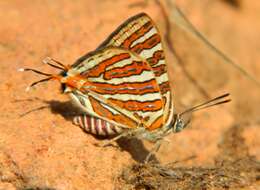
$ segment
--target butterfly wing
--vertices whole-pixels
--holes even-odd
[[[134,128],[140,125],[149,128],[157,128],[163,125],[163,112],[165,104],[164,100],[161,95],[160,88],[158,84],[153,69],[148,62],[135,53],[122,48],[112,47],[102,49],[98,50],[84,59],[81,63],[72,66],[72,68],[67,72],[68,77],[77,78],[81,85],[78,89],[72,91],[72,97],[81,105],[83,109],[91,115],[95,116],[122,127]]]
[[[171,122],[173,115],[173,105],[172,98],[168,76],[165,58],[162,44],[161,37],[157,28],[153,21],[146,13],[141,13],[130,18],[126,21],[113,32],[98,48],[99,49],[105,47],[112,46],[121,47],[127,50],[133,51],[139,55],[149,63],[153,70],[162,95],[165,102],[164,113],[164,122],[167,126]]]

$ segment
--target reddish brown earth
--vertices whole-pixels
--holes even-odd
[[[140,12],[146,12],[153,18],[162,32],[166,32],[165,25],[166,21],[158,4],[153,1],[118,1],[107,0],[85,1],[81,0],[75,1],[39,1],[0,0],[0,16],[1,20],[0,35],[0,82],[0,174],[1,178],[0,189],[106,189],[137,188],[141,189],[156,187],[127,181],[126,170],[133,179],[148,168],[139,167],[152,145],[135,140],[123,140],[119,142],[120,148],[110,147],[102,148],[94,145],[102,140],[85,133],[71,122],[72,107],[68,97],[60,93],[60,86],[55,81],[40,85],[29,92],[25,92],[25,88],[40,77],[30,73],[18,73],[17,68],[30,67],[53,73],[54,69],[42,64],[41,60],[48,55],[66,64],[71,64],[79,57],[97,46],[120,24],[129,17]],[[195,104],[228,91],[232,96],[232,103],[195,113],[190,127],[182,132],[168,136],[170,143],[164,143],[155,158],[162,164],[178,161],[194,156],[194,158],[178,163],[186,171],[192,166],[196,168],[195,174],[199,174],[200,168],[217,168],[218,172],[229,172],[237,165],[219,164],[229,162],[234,163],[238,160],[246,160],[246,164],[240,164],[232,175],[238,175],[242,179],[235,183],[228,183],[227,188],[258,189],[260,165],[252,164],[260,160],[260,143],[259,122],[260,88],[217,55],[191,33],[184,31],[176,22],[175,17],[171,14],[173,9],[166,1],[161,1],[166,8],[171,24],[170,38],[175,50],[182,61],[182,67],[178,63],[165,43],[169,71],[177,110],[180,111]],[[197,29],[201,32],[217,47],[260,81],[260,53],[260,1],[246,0],[235,1],[221,0],[209,1],[177,0],[177,4]],[[139,168],[139,174],[130,172],[133,165]],[[177,189],[193,187],[179,183]],[[196,86],[188,79],[187,73],[197,82]],[[43,106],[47,108],[25,114],[29,111]],[[204,187],[211,189],[226,188],[212,185]],[[191,180],[185,183],[194,183],[193,178],[185,178]],[[155,173],[153,180],[158,180]],[[188,73],[183,72],[184,66]]]

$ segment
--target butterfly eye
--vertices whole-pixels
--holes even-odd
[[[185,124],[182,119],[178,118],[180,119],[177,119],[175,127],[173,128],[173,132],[177,133],[178,132],[182,131],[186,125]]]
[[[62,93],[66,93],[67,92],[67,88],[65,84],[63,83],[61,83],[61,89]]]
[[[59,74],[64,77],[68,76],[67,71],[63,71]]]

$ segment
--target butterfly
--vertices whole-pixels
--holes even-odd
[[[22,71],[31,71],[48,77],[30,84],[31,87],[37,84],[51,80],[58,80],[61,84],[63,93],[69,94],[71,98],[82,111],[84,113],[73,118],[73,123],[80,126],[88,132],[93,134],[106,136],[113,135],[118,135],[112,141],[116,140],[124,136],[133,136],[142,139],[146,139],[156,143],[154,150],[159,148],[161,140],[171,132],[178,132],[185,128],[189,122],[184,120],[184,115],[204,108],[229,102],[231,99],[224,99],[230,95],[225,94],[210,100],[204,103],[191,108],[179,114],[174,110],[173,99],[167,71],[167,67],[162,42],[161,36],[153,20],[146,13],[140,13],[128,19],[122,24],[95,50],[86,54],[78,59],[74,64],[68,66],[48,57],[43,62],[62,71],[56,75],[29,68],[19,69]]]

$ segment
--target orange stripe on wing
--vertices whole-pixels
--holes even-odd
[[[138,75],[142,73],[144,71],[150,71],[151,69],[151,68],[147,63],[140,61],[133,61],[132,64],[129,64],[123,67],[114,68],[105,72],[104,75],[104,79],[109,80],[113,78],[119,78],[126,77],[134,75]]]
[[[162,100],[158,100],[148,101],[142,102],[134,100],[129,100],[125,101],[113,99],[112,98],[108,100],[118,106],[127,110],[132,111],[144,111],[142,112],[151,111],[158,111],[162,109],[163,108],[163,104]]]
[[[151,49],[152,48],[161,42],[161,39],[159,34],[155,34],[153,35],[149,38],[143,42],[141,43],[139,43],[132,47],[131,50],[132,51],[137,52],[135,53],[140,54],[143,50],[147,49]]]
[[[153,26],[151,22],[148,22],[145,24],[139,29],[132,34],[122,43],[121,47],[123,47],[127,49],[130,49],[132,43],[138,39],[143,36],[153,28]]]
[[[88,81],[87,83],[82,86],[80,90],[84,93],[86,91],[90,89],[90,90],[100,94],[108,94],[112,95],[117,94],[126,94],[143,95],[143,94],[159,92],[159,88],[156,80],[154,79],[151,80],[143,82],[126,83],[116,84],[117,85],[113,84],[104,83],[92,82]]]
[[[164,123],[164,120],[163,115],[159,117],[158,117],[151,125],[146,128],[151,131],[162,127]]]
[[[122,53],[111,57],[110,58],[105,60],[101,62],[97,65],[94,67],[90,69],[85,72],[81,73],[82,76],[87,77],[97,77],[101,75],[106,69],[107,67],[116,63],[125,59],[127,59],[131,57],[129,53]]]
[[[162,64],[164,65],[160,65],[156,67],[153,67],[154,72],[156,77],[158,77],[167,72],[166,69],[166,65]]]
[[[101,116],[102,117],[108,118],[108,119],[116,122],[127,126],[131,128],[133,128],[137,126],[137,123],[131,119],[126,116],[122,114],[116,114],[116,115],[111,112],[100,104],[101,103],[92,97],[89,97],[89,99],[93,108],[94,112]]]
[[[164,50],[158,50],[154,52],[152,57],[148,58],[147,60],[150,64],[152,66],[157,64],[160,60],[164,60],[165,58],[163,51]]]
[[[167,82],[166,80],[166,82],[159,84],[159,87],[162,94],[164,94],[169,91],[171,91],[170,85],[168,80]]]

